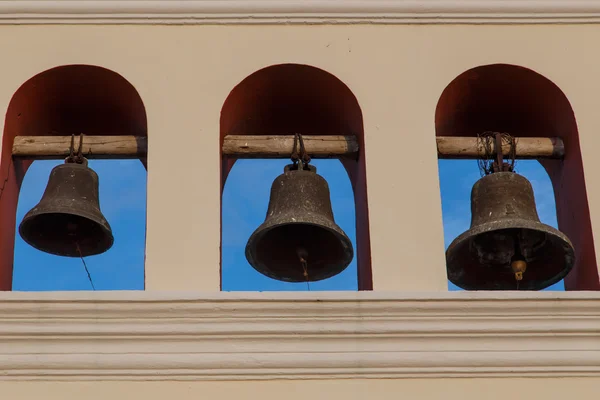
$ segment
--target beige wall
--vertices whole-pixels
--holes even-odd
[[[77,63],[100,65],[121,74],[137,88],[145,104],[148,118],[149,158],[146,289],[219,291],[219,165],[218,143],[220,109],[230,90],[246,76],[268,65],[280,63],[302,63],[322,68],[345,82],[358,98],[364,116],[374,290],[427,291],[447,290],[440,200],[434,134],[434,109],[444,87],[461,72],[478,65],[501,62],[525,66],[539,72],[557,84],[571,101],[579,126],[585,171],[599,171],[600,161],[594,154],[600,122],[597,97],[600,92],[600,59],[595,48],[600,38],[600,27],[592,25],[562,26],[440,26],[347,25],[343,26],[1,26],[2,72],[0,79],[0,109],[6,109],[13,93],[31,76],[55,66]],[[588,173],[587,185],[593,227],[600,230],[600,182]],[[174,157],[186,149],[193,149],[193,157]]]

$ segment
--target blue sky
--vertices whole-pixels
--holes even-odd
[[[100,202],[102,210],[112,227],[115,240],[114,246],[106,253],[86,258],[87,265],[97,290],[143,290],[146,201],[146,171],[138,160],[90,160],[89,165],[98,173],[100,180]],[[263,276],[250,267],[244,256],[246,241],[253,231],[264,221],[272,182],[290,160],[241,160],[236,163],[229,176],[223,194],[223,235],[222,250],[223,290],[230,291],[307,291],[306,283],[283,283]],[[60,257],[46,254],[27,245],[16,233],[13,290],[24,291],[59,290],[91,290],[91,286],[80,259]],[[480,176],[476,160],[439,160],[445,244],[446,248],[456,236],[470,227],[470,188]],[[336,221],[355,244],[355,229],[354,204],[351,185],[346,173],[338,160],[315,160],[311,162],[329,183],[333,209]],[[549,177],[537,161],[517,161],[517,171],[527,177],[533,185],[540,219],[551,226],[557,227],[553,192]],[[39,201],[47,183],[50,170],[62,161],[35,161],[28,171],[22,186],[17,213],[17,228],[24,215]],[[310,283],[310,290],[357,290],[356,258],[345,271],[331,279]],[[565,290],[562,281],[545,290]],[[458,289],[449,283],[449,290]]]

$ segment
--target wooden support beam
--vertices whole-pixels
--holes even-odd
[[[516,159],[563,159],[565,151],[563,140],[557,137],[520,137],[516,138]],[[438,156],[439,159],[478,159],[483,152],[482,140],[475,137],[436,137]],[[504,155],[509,155],[510,147],[508,143],[503,143],[502,150]],[[488,138],[491,148],[495,150],[494,138]]]
[[[292,150],[294,139],[293,135],[276,136],[262,135],[226,135],[223,145],[223,154],[239,158],[288,158]],[[83,153],[89,159],[107,158],[115,159],[144,158],[147,154],[147,137],[131,136],[84,136],[83,145]],[[71,140],[71,136],[16,136],[13,145],[13,156],[31,159],[60,159],[68,156]],[[359,146],[356,136],[329,135],[325,136],[307,135],[303,136],[306,150],[312,158],[330,158],[357,157]],[[516,156],[520,159],[560,159],[564,157],[564,145],[562,139],[555,137],[536,138],[522,137],[517,139]],[[478,159],[482,153],[481,141],[474,137],[436,137],[437,150],[439,159]],[[507,156],[510,149],[508,145],[503,145],[503,153]],[[75,137],[75,145],[77,149],[80,137]],[[408,144],[406,150],[398,149],[399,154],[408,150]]]
[[[290,157],[294,142],[294,135],[273,136],[269,135],[227,135],[224,139],[223,147],[222,151],[224,155],[234,156],[240,158],[285,158]],[[356,157],[358,153],[359,146],[355,136],[327,135],[320,136],[316,135],[302,135],[305,146],[305,149],[312,158],[323,158]]]
[[[147,137],[139,136],[91,136],[84,135],[83,142],[83,153],[87,159],[128,159],[145,158],[147,155]],[[16,136],[13,143],[12,153],[14,157],[20,157],[30,159],[61,159],[67,157],[69,153],[71,141],[71,136]],[[75,150],[77,151],[79,144],[79,136],[75,136]]]
[[[223,146],[223,154],[235,156],[241,158],[279,158],[289,156],[293,145],[293,136],[248,136],[226,135]],[[314,158],[325,158],[351,156],[356,156],[359,146],[355,136],[303,136],[307,152]],[[520,159],[553,158],[559,159],[564,157],[564,144],[560,138],[536,138],[522,137],[516,139],[516,157]],[[478,159],[483,152],[482,142],[474,137],[437,137],[438,158],[445,159]],[[502,149],[504,154],[508,156],[510,149],[509,145],[505,144]],[[489,138],[491,146],[494,150],[494,139]]]

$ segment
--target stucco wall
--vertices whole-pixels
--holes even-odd
[[[0,109],[6,109],[14,92],[31,76],[55,66],[78,63],[102,66],[119,73],[136,87],[145,105],[148,121],[149,152],[146,290],[219,290],[220,197],[219,120],[221,107],[232,88],[248,75],[271,64],[296,63],[312,65],[334,74],[352,90],[362,109],[364,124],[374,290],[443,291],[447,288],[433,116],[441,92],[457,75],[475,66],[494,63],[510,63],[530,68],[558,84],[572,104],[578,123],[585,171],[599,170],[600,159],[594,155],[600,121],[596,98],[600,90],[600,60],[594,47],[600,38],[600,29],[593,25],[561,26],[416,26],[322,25],[318,26],[1,26],[2,72],[0,76]],[[594,231],[600,229],[600,183],[588,172],[586,183]]]

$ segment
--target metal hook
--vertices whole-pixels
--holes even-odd
[[[294,135],[293,150],[292,148],[291,158],[292,162],[293,162],[295,166],[299,159],[297,150],[298,144],[298,133],[295,133]]]
[[[82,162],[83,156],[82,152],[83,148],[83,133],[80,133],[80,138],[78,151],[78,155],[77,155],[79,163],[80,162]]]
[[[307,153],[304,144],[303,138],[301,134],[298,134],[300,145],[301,152],[303,161],[304,161],[304,164],[308,164],[311,160],[310,156]]]
[[[68,160],[72,161],[74,157],[74,134],[72,134],[71,140],[69,153]]]
[[[298,170],[303,170],[305,167],[311,160],[310,156],[307,154],[304,143],[303,139],[302,134],[296,133],[294,135],[294,142],[291,156],[291,160],[293,161],[294,166],[298,166]],[[300,156],[298,153],[298,142],[300,147]]]
[[[85,163],[85,159],[83,156],[83,133],[81,133],[79,139],[79,144],[78,148],[77,155],[75,155],[74,142],[75,135],[72,133],[69,153],[69,156],[65,159],[65,163],[77,163],[81,164]]]

